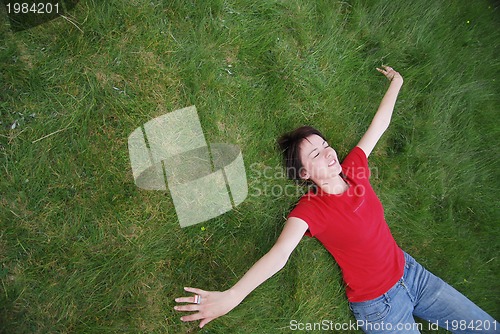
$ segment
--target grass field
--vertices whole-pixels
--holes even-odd
[[[291,184],[277,173],[263,174],[266,170],[279,171],[280,157],[274,142],[280,134],[305,123],[318,127],[329,139],[343,157],[364,133],[389,83],[374,68],[389,63],[406,78],[390,128],[371,155],[372,183],[383,203],[389,225],[401,247],[496,318],[500,319],[499,197],[500,17],[498,3],[485,1],[369,0],[336,1],[224,0],[194,1],[82,0],[68,14],[30,29],[12,32],[4,6],[0,14],[0,333],[290,333],[290,321],[344,323],[355,320],[349,311],[338,267],[317,241],[304,237],[285,268],[252,293],[238,308],[199,331],[196,323],[182,323],[174,310],[174,298],[183,295],[183,285],[218,291],[229,288],[273,245],[298,195],[278,191]],[[236,144],[243,151],[250,196],[237,209],[198,225],[180,229],[170,193],[138,189],[134,184],[127,147],[128,134],[148,120],[189,105],[196,105],[207,141]]]

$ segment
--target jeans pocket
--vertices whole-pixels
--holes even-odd
[[[391,310],[391,305],[384,299],[382,299],[377,301],[370,304],[362,305],[356,305],[356,303],[351,303],[351,309],[356,319],[366,322],[379,322],[385,319]]]
[[[414,267],[416,263],[415,259],[408,254],[407,253],[403,253],[405,254],[405,267],[409,269]]]

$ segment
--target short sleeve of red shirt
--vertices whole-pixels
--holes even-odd
[[[383,207],[371,186],[369,182],[370,173],[367,158],[361,148],[355,147],[347,156],[342,163],[342,169],[349,187],[347,191],[338,195],[329,194],[319,191],[317,195],[311,192],[303,196],[289,215],[303,220],[309,225],[307,235],[317,238],[333,256],[341,268],[349,301],[363,301],[375,298],[386,292],[402,277],[404,266],[404,255],[402,251],[397,245],[391,234],[384,217]]]

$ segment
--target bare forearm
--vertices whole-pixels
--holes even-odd
[[[376,69],[386,76],[391,82],[368,129],[359,142],[358,145],[365,153],[367,157],[369,156],[378,141],[389,126],[397,98],[401,87],[403,83],[403,78],[399,73],[390,67],[383,65],[383,69],[379,68]]]
[[[276,251],[271,250],[255,263],[246,273],[230,290],[233,295],[241,301],[251,292],[270,277],[283,268],[287,261],[288,257]]]
[[[402,78],[394,78],[384,96],[374,117],[372,123],[382,128],[386,128],[389,126],[395,105],[400,89],[403,83]]]
[[[217,291],[207,291],[195,288],[185,288],[186,291],[196,294],[195,296],[176,298],[177,303],[188,303],[174,308],[179,311],[196,312],[182,317],[181,321],[189,321],[200,320],[200,327],[202,327],[211,321],[227,313],[237,306],[246,296],[258,286],[278,271],[283,268],[293,250],[302,238],[308,227],[307,223],[298,218],[292,217],[287,219],[285,226],[277,241],[270,251],[254,264],[242,278],[230,289],[221,292]]]
[[[173,307],[178,311],[195,311],[196,313],[181,317],[181,321],[189,321],[200,320],[200,328],[214,319],[226,314],[234,308],[252,291],[284,266],[288,257],[281,252],[272,249],[253,265],[248,271],[232,288],[222,292],[216,291],[207,291],[195,288],[186,287],[185,290],[196,294],[196,296],[176,298],[176,302],[181,303],[190,303]]]

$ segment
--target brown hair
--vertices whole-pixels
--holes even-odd
[[[302,140],[312,135],[317,135],[325,140],[324,136],[316,129],[310,126],[302,126],[281,136],[278,140],[278,144],[283,156],[283,163],[286,170],[286,174],[289,179],[298,181],[302,181],[300,174],[303,168],[303,165],[300,159],[300,148],[299,146]]]

